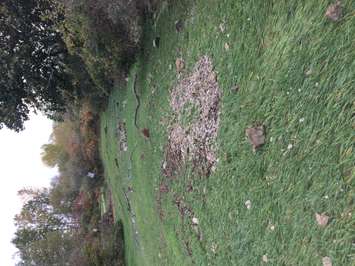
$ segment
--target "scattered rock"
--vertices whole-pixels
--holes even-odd
[[[258,148],[259,148],[265,144],[265,130],[264,126],[258,126],[254,127],[251,127],[246,129],[245,131],[247,138],[248,136],[249,141],[252,145],[254,153]]]
[[[319,226],[324,227],[328,224],[329,218],[330,217],[324,214],[325,213],[320,214],[316,213],[315,216],[317,222]]]
[[[183,59],[181,58],[177,58],[175,63],[177,72],[179,73],[183,72],[182,71],[185,67],[185,63]]]
[[[341,2],[342,1],[338,0],[336,2],[328,7],[326,12],[325,15],[327,18],[335,22],[339,20],[342,16],[342,9]]]
[[[332,266],[332,262],[330,257],[323,257],[322,260],[323,266]]]
[[[183,30],[184,24],[182,20],[179,20],[175,21],[175,27],[177,32],[181,32]]]

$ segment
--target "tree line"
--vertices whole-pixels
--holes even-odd
[[[121,224],[115,220],[109,190],[105,182],[99,152],[99,112],[103,108],[112,89],[123,81],[139,49],[142,28],[141,24],[147,11],[150,1],[100,0],[1,0],[0,6],[0,129],[6,127],[17,132],[24,129],[24,122],[28,120],[30,112],[41,112],[55,121],[51,141],[43,146],[42,160],[50,167],[58,167],[59,175],[54,177],[50,188],[37,190],[25,188],[19,192],[25,203],[20,213],[15,217],[16,233],[13,242],[18,249],[19,265],[124,265],[123,230]]]

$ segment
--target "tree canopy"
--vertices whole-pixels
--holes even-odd
[[[53,1],[49,0],[3,0],[0,4],[0,127],[5,126],[16,131],[22,130],[24,121],[28,120],[30,111],[40,110],[50,117],[54,117],[65,110],[65,104],[63,92],[71,90],[70,78],[65,69],[65,60],[67,52],[61,34],[55,27],[64,17]]]

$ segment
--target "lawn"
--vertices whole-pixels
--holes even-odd
[[[354,205],[355,159],[355,1],[343,1],[343,17],[335,23],[323,16],[331,1],[314,1],[206,0],[184,1],[164,1],[154,18],[145,22],[142,51],[129,76],[128,83],[116,88],[110,97],[108,108],[101,116],[101,151],[108,183],[111,189],[117,218],[124,223],[126,261],[128,265],[299,265],[322,265],[322,258],[329,257],[334,265],[355,265],[354,237],[355,233]],[[184,77],[188,76],[199,59],[205,54],[212,60],[221,92],[219,129],[217,138],[218,158],[216,169],[209,176],[197,174],[188,162],[177,178],[169,179],[162,174],[162,164],[168,139],[168,130],[173,117],[169,101],[171,89]],[[245,135],[245,128],[256,125],[264,125],[266,141],[263,147],[254,152]],[[176,202],[177,197],[192,209],[199,225],[192,225],[192,218],[180,214]],[[118,125],[125,122],[128,150],[120,149]],[[178,76],[175,66],[176,58],[181,58],[186,62],[182,74]],[[140,103],[137,115],[137,128],[134,123],[137,100],[134,93],[135,76]],[[316,213],[328,216],[329,220],[326,226],[317,225]],[[180,32],[175,31],[175,23],[179,19],[185,25]],[[167,185],[170,192],[160,193],[162,181]],[[150,138],[145,138],[141,131],[144,127],[149,129]],[[160,37],[159,47],[153,47],[153,39]]]

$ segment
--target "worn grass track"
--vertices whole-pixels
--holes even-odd
[[[108,108],[102,115],[101,150],[107,177],[114,199],[117,217],[121,219],[125,227],[126,257],[128,265],[262,265],[262,256],[267,255],[269,265],[321,265],[322,257],[329,256],[335,265],[353,265],[355,260],[354,241],[355,228],[354,207],[355,74],[355,1],[343,1],[344,17],[337,24],[326,20],[324,13],[330,1],[275,1],[195,0],[163,4],[157,20],[146,22],[143,51],[133,69],[127,86],[116,89],[111,96]],[[186,62],[185,76],[203,54],[210,56],[214,63],[222,93],[221,125],[218,138],[219,160],[216,172],[207,178],[197,176],[187,168],[175,181],[169,181],[170,192],[163,196],[161,203],[165,216],[161,221],[157,204],[157,190],[162,179],[161,166],[171,113],[168,102],[170,90],[177,82],[174,60],[181,56]],[[245,127],[261,122],[266,127],[267,143],[255,155],[245,137]],[[173,195],[180,195],[195,212],[203,238],[199,241],[189,219],[182,219],[173,201]],[[147,141],[133,124],[136,104],[132,86],[135,72],[138,76],[137,88],[141,101],[138,122],[139,128],[149,128],[151,137]],[[128,151],[119,153],[116,130],[119,119],[127,121]],[[124,194],[129,185],[135,191],[128,194],[137,221],[133,227]],[[315,212],[327,214],[331,219],[325,228],[318,227],[315,218]],[[178,18],[184,21],[184,31],[176,33],[174,23]],[[160,35],[160,45],[158,49],[152,47],[152,39]],[[188,193],[185,188],[190,181],[194,190]],[[230,89],[237,84],[241,87],[237,93]],[[251,209],[246,209],[244,202],[251,200]],[[222,33],[219,26],[223,22],[226,30]],[[229,44],[229,50],[225,50],[225,43]],[[139,235],[135,239],[135,229]]]

